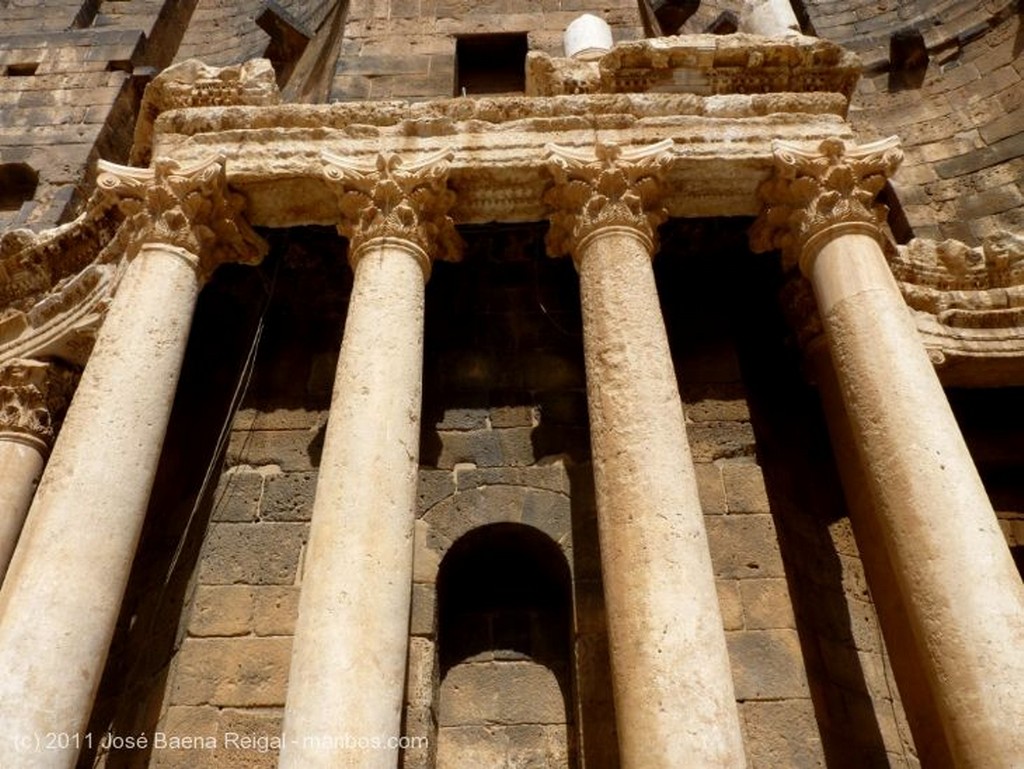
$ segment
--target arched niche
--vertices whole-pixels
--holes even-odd
[[[570,571],[562,550],[552,539],[532,527],[513,523],[498,523],[475,529],[458,539],[446,553],[438,574],[438,710],[437,769],[468,769],[484,766],[515,766],[576,767],[572,648],[572,597]]]

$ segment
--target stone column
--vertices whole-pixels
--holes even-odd
[[[783,259],[799,268],[811,282],[867,494],[876,511],[879,534],[887,551],[921,663],[934,698],[953,759],[958,767],[1008,769],[1024,765],[1024,697],[1024,590],[986,494],[943,391],[887,263],[883,249],[885,209],[873,201],[902,157],[895,138],[856,148],[828,139],[813,153],[780,142],[775,145],[776,175],[760,188],[768,205],[751,234],[755,250],[783,249]]]
[[[39,481],[57,429],[71,394],[73,374],[58,364],[27,360],[13,360],[0,367],[0,582],[2,582],[16,545],[27,513]]]
[[[598,144],[595,156],[552,146],[549,166],[556,181],[546,200],[555,208],[547,247],[552,254],[572,253],[579,273],[595,487],[615,705],[623,769],[674,769],[682,765],[736,769],[746,765],[724,632],[679,393],[651,265],[657,227],[666,215],[658,206],[660,170],[667,160],[668,141],[631,151]]]
[[[32,769],[71,768],[89,736],[84,733],[105,662],[147,508],[197,296],[205,276],[224,258],[251,260],[261,255],[260,243],[239,218],[240,199],[227,191],[223,164],[216,160],[185,169],[159,162],[155,169],[133,169],[104,165],[98,184],[120,197],[138,237],[129,251],[127,264],[39,486],[0,596],[0,765]]]
[[[325,153],[326,177],[338,190],[343,223],[338,230],[349,238],[349,254],[354,280],[329,414],[305,559],[284,719],[284,736],[279,765],[283,769],[395,769],[398,759],[408,640],[422,386],[424,288],[433,257],[455,257],[459,240],[446,213],[455,196],[445,187],[451,153],[443,152],[408,166],[396,156],[380,157],[376,169],[366,169]]]
[[[790,0],[746,0],[741,14],[740,31],[772,37],[800,36],[801,28],[794,11]]]

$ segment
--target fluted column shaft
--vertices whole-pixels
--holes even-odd
[[[1007,769],[1024,765],[1024,699],[1024,590],[991,505],[955,419],[880,246],[880,210],[870,208],[872,198],[900,158],[894,143],[879,143],[854,151],[828,141],[817,154],[785,148],[779,154],[784,177],[802,180],[797,194],[812,194],[803,211],[797,206],[789,218],[790,240],[783,244],[811,281],[853,441],[921,663],[956,766],[974,769]]]
[[[101,329],[32,504],[19,546],[0,592],[0,724],[0,765],[31,769],[70,769],[88,739],[85,730],[111,641],[144,519],[190,328],[194,306],[207,266],[195,252],[169,242],[146,242],[129,263]],[[209,200],[209,183],[223,187],[223,167],[218,162],[179,176],[169,167],[159,181],[171,199],[181,191],[176,207],[140,211],[133,223],[143,228],[140,237],[170,239],[168,232],[152,225],[155,218],[191,227],[187,214]],[[143,169],[123,169],[130,183],[148,187]],[[100,178],[114,188],[124,179]],[[221,225],[230,231],[237,226],[233,218]]]
[[[26,360],[14,360],[0,367],[0,582],[2,582],[11,559],[51,447],[56,425],[62,418],[71,389],[71,373],[57,364]]]
[[[602,567],[621,763],[624,769],[668,769],[686,765],[735,769],[745,761],[728,655],[683,412],[652,270],[653,228],[661,217],[654,207],[657,191],[654,177],[664,146],[656,145],[645,152],[622,153],[599,145],[597,160],[588,160],[554,149],[552,167],[557,182],[550,199],[561,211],[554,217],[549,245],[555,254],[571,249],[579,270],[592,449]]]
[[[407,170],[394,158],[385,158],[377,171],[350,166],[341,158],[328,158],[327,176],[338,185],[342,208],[359,207],[359,216],[341,227],[349,238],[354,280],[333,391],[312,516],[289,679],[279,766],[283,769],[393,769],[397,766],[408,645],[421,406],[425,279],[437,247],[437,227],[425,221],[433,214],[442,221],[450,196],[444,188],[447,170],[446,156]]]

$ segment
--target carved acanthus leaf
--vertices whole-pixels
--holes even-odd
[[[190,166],[182,166],[171,160],[157,160],[151,168],[126,167],[100,161],[99,187],[117,196],[134,236],[128,255],[132,257],[143,243],[161,243],[182,248],[199,258],[199,273],[204,279],[223,262],[258,263],[267,252],[267,245],[249,226],[242,214],[245,206],[244,197],[229,190],[223,157],[213,157]]]
[[[462,242],[448,213],[457,198],[447,186],[449,167],[454,154],[451,150],[442,150],[415,163],[406,163],[397,153],[379,154],[374,167],[363,166],[338,155],[323,152],[324,174],[337,194],[341,216],[338,232],[350,240],[349,253],[354,265],[365,245],[377,239],[390,238],[411,242],[431,259],[454,261],[460,259]],[[429,263],[423,268],[429,272]]]
[[[874,200],[903,158],[897,137],[890,138],[861,146],[849,146],[837,139],[826,139],[814,152],[788,142],[774,141],[775,174],[759,186],[758,194],[766,206],[751,230],[751,246],[756,253],[780,249],[787,267],[799,265],[806,275],[810,265],[806,262],[814,253],[808,247],[818,235],[837,225],[853,225],[881,240],[888,209]]]
[[[47,447],[51,445],[69,403],[77,382],[77,374],[60,364],[26,360],[13,360],[0,367],[0,433],[5,432],[23,435],[42,443]]]
[[[577,259],[580,243],[599,230],[608,227],[623,227],[635,230],[648,240],[653,254],[657,251],[657,228],[667,217],[667,213],[660,203],[662,195],[662,177],[670,161],[672,141],[666,140],[638,148],[623,148],[617,145],[597,143],[593,154],[556,145],[548,145],[547,167],[555,181],[545,195],[545,202],[553,209],[550,215],[551,225],[547,240],[548,253],[555,256],[571,253]]]

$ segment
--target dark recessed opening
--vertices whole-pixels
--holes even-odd
[[[456,39],[456,72],[455,95],[521,93],[525,92],[525,60],[528,48],[527,33],[522,33],[463,36]]]
[[[890,62],[889,91],[921,88],[924,81],[930,58],[922,33],[916,29],[905,29],[895,33],[890,40]]]
[[[536,530],[521,524],[499,523],[474,530],[455,543],[443,561],[438,580],[439,634],[439,661],[442,678],[455,664],[488,649],[513,649],[538,661],[551,662],[552,655],[565,665],[569,652],[571,604],[571,578],[564,557],[555,544]]]
[[[9,76],[30,76],[34,75],[38,68],[39,64],[38,62],[28,62],[24,63],[13,63],[6,66],[6,74]]]
[[[650,4],[663,35],[676,35],[684,24],[696,11],[700,4],[699,0],[652,0]]]
[[[0,211],[16,211],[20,209],[23,203],[33,199],[38,185],[38,172],[26,164],[22,163],[11,163],[7,164],[0,164]]]
[[[707,32],[718,35],[732,34],[737,32],[739,24],[737,15],[729,11],[722,12],[708,27]]]
[[[887,181],[879,195],[879,201],[888,208],[887,222],[897,243],[906,245],[914,237],[914,233],[902,205],[895,190]]]
[[[271,63],[275,71],[278,87],[284,87],[291,75],[298,61],[312,37],[312,32],[278,3],[268,0],[265,5],[264,9],[256,19],[256,24],[269,35],[270,41],[264,55]]]

